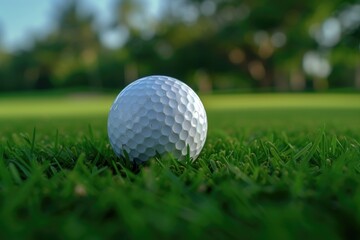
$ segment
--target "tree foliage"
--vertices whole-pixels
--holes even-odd
[[[95,15],[90,12],[79,11],[78,1],[68,1],[62,5],[54,19],[55,27],[45,36],[35,40],[31,47],[10,53],[0,50],[0,90],[44,89],[59,87],[68,87],[115,88],[121,87],[141,76],[153,74],[165,74],[179,78],[202,91],[210,91],[214,89],[245,89],[304,90],[360,86],[360,54],[359,50],[360,18],[353,15],[360,7],[355,1],[330,0],[325,3],[307,0],[303,1],[233,0],[184,0],[162,1],[161,12],[155,17],[149,14],[145,0],[117,0],[113,8],[113,18],[109,25],[109,29],[121,28],[127,33],[122,37],[124,44],[115,49],[110,49],[101,42],[101,29],[95,27]]]

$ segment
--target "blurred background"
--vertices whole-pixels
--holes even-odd
[[[351,0],[303,1],[263,0],[85,0],[80,1],[66,0],[2,0],[0,7],[0,92],[6,92],[60,89],[104,90],[121,88],[141,76],[157,74],[170,75],[186,82],[198,91],[204,93],[216,91],[323,91],[337,89],[354,91],[360,89],[360,2]]]

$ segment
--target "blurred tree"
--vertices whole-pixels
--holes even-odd
[[[4,59],[4,64],[1,66],[5,73],[4,75],[4,79],[1,79],[3,84],[1,85],[7,90],[22,90],[32,88],[32,82],[25,78],[31,75],[31,71],[25,71],[31,68],[29,68],[33,61],[31,54],[27,51],[21,50],[23,51],[18,51]]]
[[[156,59],[152,58],[153,44],[153,36],[156,30],[155,24],[153,20],[147,12],[146,3],[150,3],[143,0],[118,0],[114,2],[114,17],[111,25],[114,28],[124,29],[127,34],[124,38],[126,38],[124,46],[119,52],[118,56],[122,54],[123,58],[122,60],[124,75],[124,82],[128,83],[139,77],[140,71],[144,74],[144,71],[139,69],[150,67],[151,69]],[[152,63],[148,64],[149,57],[153,59]]]
[[[69,85],[76,85],[80,86],[85,85],[89,85],[93,87],[101,87],[101,79],[97,75],[97,69],[98,53],[101,48],[101,44],[98,32],[94,28],[94,22],[95,18],[93,14],[89,13],[79,13],[78,5],[76,1],[71,1],[70,3],[65,5],[57,17],[55,30],[50,34],[47,40],[55,45],[60,47],[61,50],[57,52],[58,56],[58,60],[56,66],[55,71],[58,81],[67,81]]]
[[[321,27],[320,26],[316,35],[314,36],[318,42],[323,51],[327,51],[333,67],[332,74],[328,77],[333,87],[346,87],[353,86],[360,89],[360,47],[359,43],[360,35],[360,3],[354,0],[353,3],[344,4],[339,8],[333,14],[323,21]],[[324,41],[325,34],[332,36],[326,41]]]
[[[252,87],[273,88],[286,90],[290,88],[297,89],[302,89],[306,87],[302,66],[302,59],[307,50],[317,48],[316,42],[309,35],[309,28],[318,21],[322,20],[327,17],[341,5],[342,1],[334,0],[319,8],[319,3],[312,1],[290,1],[284,2],[279,0],[271,1],[264,0],[250,1],[229,0],[225,1],[205,0],[177,0],[186,6],[183,13],[176,12],[183,15],[183,27],[186,31],[173,27],[170,31],[178,33],[186,37],[193,36],[197,30],[201,45],[196,47],[198,41],[190,39],[188,44],[196,46],[191,50],[197,49],[197,51],[190,51],[180,50],[184,55],[193,57],[193,53],[197,52],[203,56],[197,60],[205,63],[206,71],[213,75],[212,71],[232,74],[239,76],[232,79],[252,79]],[[208,63],[209,59],[216,59],[213,65]],[[195,16],[192,22],[188,23],[189,16]],[[196,62],[191,65],[197,67]],[[237,86],[233,82],[230,86]]]
[[[5,71],[6,67],[4,66],[7,62],[7,55],[3,47],[3,32],[1,22],[0,24],[0,92],[2,88],[3,89],[7,88],[7,81],[5,81],[6,76],[6,72]]]
[[[80,14],[78,10],[78,6],[76,1],[68,1],[64,5],[58,6],[54,29],[46,36],[35,40],[32,46],[28,49],[16,51],[9,60],[7,71],[9,76],[4,80],[8,82],[8,89],[18,88],[19,89],[46,89],[54,87],[73,86],[82,86],[101,87],[101,79],[97,74],[97,55],[101,48],[101,45],[98,34],[94,29],[94,18],[93,14],[85,13]]]
[[[39,89],[68,86],[121,87],[141,76],[153,74],[167,74],[181,79],[202,91],[210,91],[214,89],[237,89],[241,88],[285,90],[323,89],[329,87],[339,87],[360,86],[360,58],[358,42],[360,35],[360,5],[354,0],[331,0],[324,2],[305,1],[257,0],[174,0],[170,1],[162,0],[159,14],[155,16],[149,13],[150,0],[114,0],[112,21],[108,27],[117,31],[122,42],[117,49],[106,48],[100,41],[100,29],[95,29],[95,14],[79,10],[78,1],[72,0],[57,6],[54,28],[48,35],[34,40],[34,44],[28,49],[19,50],[11,54],[0,53],[0,76],[1,80],[0,89]]]

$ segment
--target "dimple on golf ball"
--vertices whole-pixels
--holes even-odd
[[[165,76],[149,76],[137,80],[130,84],[120,92],[111,107],[108,118],[108,134],[111,145],[116,155],[123,156],[127,153],[131,161],[141,162],[146,161],[158,154],[161,155],[168,153],[179,159],[183,159],[188,153],[193,160],[198,157],[205,143],[208,128],[206,112],[204,107],[200,99],[192,89],[184,83],[174,78]]]

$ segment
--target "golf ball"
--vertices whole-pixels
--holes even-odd
[[[146,161],[158,154],[161,155],[168,153],[179,159],[183,159],[188,153],[194,161],[198,156],[204,145],[207,134],[207,118],[205,109],[200,99],[194,91],[184,83],[174,78],[165,76],[149,76],[137,80],[130,84],[120,92],[111,107],[108,118],[108,134],[111,145],[117,156],[124,156],[125,150],[131,161],[141,162]]]

